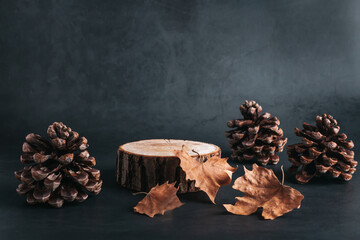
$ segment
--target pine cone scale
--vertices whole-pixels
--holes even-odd
[[[28,153],[24,153],[26,154],[22,154],[20,157],[20,162],[24,164],[29,164],[34,162],[33,155],[34,154]]]
[[[32,134],[28,134],[25,139],[27,140],[25,141],[29,144],[39,152],[49,150],[50,146],[49,141],[37,134],[31,133]]]
[[[48,201],[48,204],[54,207],[58,208],[62,207],[63,203],[64,203],[64,199],[59,196],[55,194],[51,196]]]
[[[48,189],[44,187],[39,187],[41,186],[37,185],[34,190],[33,195],[34,199],[38,202],[40,202],[44,203],[48,201],[50,197],[51,193],[51,189]]]
[[[60,173],[52,173],[46,177],[44,181],[44,185],[45,187],[54,191],[60,186],[62,178],[62,174]]]
[[[23,195],[30,191],[31,190],[35,188],[35,185],[29,185],[25,183],[21,183],[16,190],[19,193],[17,194]]]
[[[76,197],[76,200],[79,202],[81,202],[85,201],[88,197],[88,195],[87,194],[83,192],[79,192]]]
[[[25,142],[24,143],[22,147],[22,151],[25,153],[33,153],[37,151],[29,144],[30,143]]]
[[[26,202],[27,200],[28,204],[33,205],[39,202],[37,202],[37,201],[33,196],[33,194],[27,194]]]
[[[70,202],[74,201],[78,193],[78,192],[76,188],[70,185],[62,185],[60,190],[60,194],[63,199],[69,202]]]
[[[20,180],[21,181],[26,184],[28,184],[28,185],[33,183],[35,181],[33,177],[32,176],[31,171],[27,171],[29,170],[25,171],[24,171],[21,173]]]

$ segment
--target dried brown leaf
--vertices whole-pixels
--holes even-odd
[[[183,170],[186,174],[186,180],[195,180],[195,187],[197,187],[208,195],[211,201],[215,204],[214,200],[218,190],[222,186],[227,185],[231,183],[232,175],[238,168],[231,167],[227,162],[227,158],[220,158],[215,156],[210,158],[205,162],[201,163],[194,159],[183,149],[181,150],[174,150],[175,155],[180,159],[180,165]]]
[[[134,211],[141,214],[145,214],[152,218],[157,214],[161,214],[164,215],[165,211],[169,211],[179,207],[183,205],[180,201],[176,194],[178,189],[174,187],[175,183],[170,184],[167,182],[161,185],[157,185],[150,190],[147,194],[144,199],[143,199],[134,207]]]
[[[301,202],[304,197],[300,192],[288,186],[281,184],[272,170],[253,164],[253,170],[249,171],[244,167],[245,175],[235,180],[233,187],[235,189],[245,193],[245,197],[236,197],[237,201],[235,205],[227,204],[222,205],[226,208],[226,210],[234,214],[241,215],[249,215],[257,211],[259,207],[263,208],[262,216],[266,219],[273,219],[293,210],[295,208],[300,208]]]

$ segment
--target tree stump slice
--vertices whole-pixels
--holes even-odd
[[[184,172],[180,166],[180,160],[174,155],[173,150],[180,149],[185,145],[190,155],[197,160],[202,162],[213,156],[221,157],[221,149],[215,145],[196,141],[165,139],[153,139],[127,143],[118,148],[116,168],[116,179],[117,183],[126,188],[136,191],[143,191],[147,192],[157,184],[161,184],[167,181],[170,183],[175,182],[179,189],[179,193],[194,192],[198,190],[195,187],[195,181],[186,181]]]

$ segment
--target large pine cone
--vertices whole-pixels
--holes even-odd
[[[335,178],[341,177],[344,180],[348,181],[352,178],[352,174],[356,171],[357,161],[354,160],[354,152],[350,150],[354,147],[354,143],[351,141],[346,141],[347,137],[345,134],[339,134],[340,127],[337,125],[337,121],[330,115],[323,114],[322,116],[316,116],[316,126],[313,126],[307,123],[303,123],[303,131],[295,127],[295,134],[300,137],[302,137],[302,142],[300,143],[287,146],[287,152],[289,161],[292,163],[291,171],[296,172],[296,178],[299,183],[306,183],[315,176],[320,176],[324,174],[327,174]],[[297,169],[301,166],[300,170]]]
[[[100,192],[102,184],[102,180],[100,180],[100,171],[91,167],[95,166],[95,158],[90,156],[86,149],[88,146],[86,137],[79,137],[79,134],[67,127],[62,123],[56,122],[49,126],[47,133],[50,138],[50,141],[34,133],[28,134],[22,148],[23,153],[20,158],[21,163],[28,164],[24,169],[15,172],[15,177],[22,182],[18,187],[16,191],[21,195],[27,194],[27,202],[30,204],[43,203],[47,203],[55,207],[62,207],[64,200],[71,202],[75,200],[81,202],[87,199],[89,192],[96,195]]]
[[[262,107],[254,101],[245,101],[243,105],[240,106],[240,110],[245,119],[237,119],[228,121],[227,126],[234,129],[226,132],[226,136],[228,139],[229,144],[232,151],[232,158],[241,161],[246,160],[250,160],[256,157],[258,162],[263,165],[269,163],[274,164],[278,163],[279,159],[277,152],[282,152],[288,138],[283,137],[283,130],[279,127],[280,121],[275,117],[271,118],[271,114],[269,113],[260,114]]]

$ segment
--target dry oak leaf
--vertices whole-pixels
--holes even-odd
[[[184,149],[180,150],[174,150],[175,155],[180,159],[180,166],[185,173],[187,180],[195,180],[195,186],[206,193],[212,202],[215,204],[214,200],[219,188],[222,186],[227,185],[231,183],[232,175],[237,169],[237,167],[231,167],[227,162],[227,158],[220,158],[215,156],[208,159],[203,163],[200,162],[191,157]]]
[[[183,205],[183,204],[176,195],[178,188],[174,187],[175,183],[171,184],[167,182],[161,185],[157,185],[151,189],[143,199],[134,207],[134,211],[141,214],[145,214],[152,218],[157,214],[161,214],[164,215],[165,211],[169,211],[179,207]]]
[[[259,207],[263,208],[262,216],[266,219],[270,219],[272,220],[286,213],[291,211],[295,208],[300,208],[301,202],[304,197],[300,192],[288,186],[283,185],[283,183],[280,183],[273,171],[257,165],[253,163],[253,170],[249,171],[244,167],[245,175],[235,180],[233,187],[235,189],[245,193],[245,197],[236,197],[237,201],[235,205],[227,204],[222,204],[228,212],[239,215],[249,215],[257,211]]]

